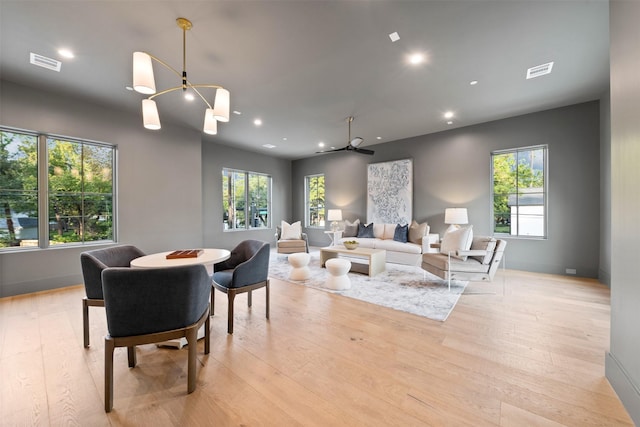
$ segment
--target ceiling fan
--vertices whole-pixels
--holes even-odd
[[[335,149],[316,152],[316,154],[322,154],[341,151],[352,151],[363,154],[371,155],[375,154],[373,150],[362,148],[358,148],[363,141],[363,138],[359,137],[351,138],[351,122],[355,119],[351,116],[347,118],[348,124],[348,143],[346,147]]]

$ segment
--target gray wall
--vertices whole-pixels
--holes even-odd
[[[637,216],[640,211],[640,121],[637,116],[640,111],[640,51],[637,44],[640,39],[640,3],[635,1],[615,1],[610,2],[611,83],[611,249],[611,317],[610,350],[606,358],[606,375],[636,424],[640,426],[640,327],[640,288],[638,270],[640,258],[640,223]]]
[[[206,247],[217,247],[232,248],[241,241],[247,239],[255,239],[267,241],[271,244],[275,244],[275,226],[280,224],[281,220],[291,221],[291,161],[267,156],[254,152],[245,151],[218,144],[211,141],[203,141],[202,148],[203,179],[204,243]],[[222,168],[229,168],[272,175],[272,228],[263,230],[223,231],[222,188]]]
[[[293,214],[296,219],[302,219],[304,214],[302,203],[304,198],[303,177],[309,174],[324,173],[326,177],[326,198],[328,208],[342,208],[344,218],[366,220],[366,190],[367,164],[398,159],[412,158],[414,163],[413,208],[415,220],[429,222],[432,232],[443,233],[446,228],[443,219],[445,207],[460,206],[468,208],[469,218],[476,234],[490,234],[490,153],[495,150],[545,144],[549,146],[549,181],[548,240],[510,238],[506,253],[507,268],[564,275],[566,268],[575,268],[579,276],[598,277],[600,233],[600,154],[599,103],[595,101],[566,107],[373,146],[375,156],[367,156],[346,152],[326,154],[293,162]],[[327,244],[327,239],[321,230],[306,229],[313,244]]]
[[[124,114],[118,111],[94,105],[85,101],[44,92],[2,81],[0,103],[0,125],[107,142],[118,145],[118,197],[119,241],[138,245],[144,252],[154,252],[184,247],[198,247],[203,245],[202,206],[201,138],[199,131],[163,125],[163,130],[156,132],[144,130],[138,114]],[[78,253],[96,246],[84,246],[80,248],[32,249],[0,254],[0,297],[82,283]]]
[[[601,282],[609,286],[611,283],[611,114],[610,91],[604,95],[600,101],[600,117],[601,135],[600,158],[600,192],[601,196],[600,207],[600,244],[599,273],[598,277]]]

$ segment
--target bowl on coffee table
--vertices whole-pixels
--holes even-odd
[[[359,246],[359,242],[354,240],[350,241],[344,241],[343,244],[344,245],[346,249],[352,250],[357,248]]]

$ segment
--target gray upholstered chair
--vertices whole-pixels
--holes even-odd
[[[495,274],[503,257],[505,248],[508,243],[504,240],[498,240],[492,237],[482,236],[474,236],[470,250],[466,251],[455,251],[455,253],[426,253],[422,255],[422,269],[448,281],[449,291],[451,286],[451,280],[480,281],[492,281]]]
[[[130,245],[121,245],[112,247],[84,252],[80,256],[86,296],[83,300],[83,324],[84,346],[86,348],[90,346],[89,337],[89,306],[104,306],[101,276],[102,271],[108,267],[129,267],[132,260],[145,255],[141,250],[134,246]]]
[[[266,296],[266,318],[269,319],[269,282],[268,275],[270,247],[267,242],[255,240],[245,240],[237,245],[231,252],[229,259],[214,265],[214,270],[211,297],[211,313],[214,314],[215,290],[228,294],[228,333],[233,334],[234,306],[234,299],[237,294],[248,292],[248,307],[252,306],[252,291],[265,286]]]
[[[105,411],[110,412],[113,406],[113,354],[116,347],[127,347],[129,367],[133,368],[136,364],[135,346],[159,342],[179,338],[186,338],[188,345],[188,393],[194,392],[196,385],[196,368],[197,334],[199,328],[205,324],[204,346],[206,355],[210,352],[210,318],[209,295],[211,291],[211,279],[203,264],[168,268],[107,268],[102,273],[105,307],[108,329],[108,334],[105,338]]]
[[[282,231],[281,227],[277,225],[275,234],[277,253],[286,254],[304,252],[308,253],[309,251],[308,237],[306,233],[301,233],[301,239],[281,239]]]

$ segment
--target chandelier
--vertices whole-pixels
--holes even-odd
[[[217,133],[217,122],[229,122],[229,108],[230,96],[229,91],[221,86],[212,84],[193,84],[187,79],[186,64],[186,31],[192,29],[192,24],[187,18],[176,18],[177,26],[183,30],[183,70],[181,74],[165,62],[147,52],[133,52],[133,87],[136,92],[152,96],[142,100],[142,110],[144,127],[153,130],[159,130],[161,126],[157,106],[154,98],[175,91],[182,90],[186,97],[190,96],[193,100],[192,90],[206,105],[203,132],[213,135]],[[182,81],[181,85],[156,92],[152,61],[153,60],[162,65],[177,75]],[[210,88],[216,89],[215,100],[213,107],[202,94],[199,89]]]

